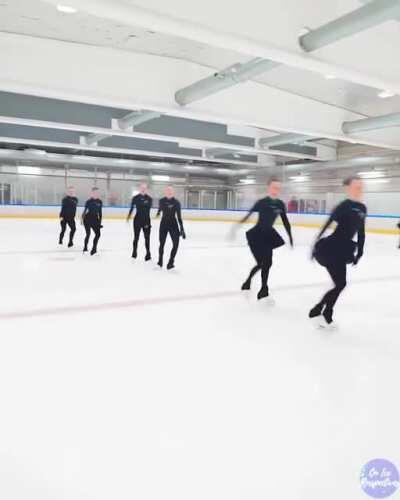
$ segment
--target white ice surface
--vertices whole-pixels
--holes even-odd
[[[1,305],[0,317],[0,498],[6,500],[354,500],[366,498],[359,485],[360,468],[370,459],[381,457],[400,463],[400,413],[398,391],[400,368],[399,254],[394,237],[367,235],[366,255],[357,268],[349,269],[349,286],[338,303],[336,317],[341,329],[332,335],[316,331],[307,320],[307,312],[330,283],[325,271],[307,258],[314,230],[295,229],[296,248],[292,252],[287,246],[276,251],[269,283],[277,304],[267,308],[255,300],[260,278],[255,277],[253,296],[248,301],[237,291],[253,263],[240,232],[235,242],[227,241],[228,223],[186,223],[188,239],[182,243],[176,262],[177,272],[154,271],[154,263],[145,263],[142,242],[138,261],[131,260],[131,226],[118,221],[106,221],[96,258],[81,254],[82,228],[78,229],[75,250],[57,247],[57,222],[47,221],[0,220]],[[157,222],[153,228],[153,254],[156,258]]]

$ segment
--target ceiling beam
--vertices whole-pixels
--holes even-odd
[[[9,163],[16,162],[28,162],[33,166],[40,166],[45,167],[47,163],[50,166],[56,164],[62,166],[78,166],[86,168],[92,167],[93,169],[98,168],[121,170],[125,171],[129,169],[148,171],[159,171],[174,174],[183,174],[187,175],[190,172],[196,175],[223,177],[231,177],[245,173],[244,170],[239,170],[215,167],[184,165],[160,163],[156,165],[145,161],[135,160],[122,160],[117,158],[91,157],[75,155],[70,156],[56,153],[50,153],[39,158],[34,152],[20,151],[0,149],[0,159]]]
[[[159,117],[163,115],[157,112],[151,111],[142,110],[133,111],[120,119],[112,119],[112,129],[119,131],[133,131],[135,127],[146,122]],[[100,142],[116,134],[110,134],[92,133],[87,135],[80,137],[80,143],[90,145],[96,145]]]
[[[88,134],[105,134],[110,136],[114,136],[128,137],[172,143],[179,143],[184,145],[186,138],[182,137],[176,137],[138,132],[133,132],[89,126],[30,119],[0,116],[0,123],[52,129],[65,130],[77,132],[85,132]],[[315,156],[305,155],[275,151],[269,151],[250,147],[210,141],[188,139],[189,149],[194,143],[198,143],[200,149],[216,147],[226,149],[230,151],[234,148],[240,153],[253,155],[262,154],[270,154],[274,156],[278,156],[319,160]],[[146,154],[153,154],[149,149]],[[23,138],[20,142],[25,142]]]
[[[122,118],[112,122],[116,124],[118,129],[123,130],[129,130],[134,131],[135,127],[142,124],[154,119],[158,118],[162,116],[162,114],[158,112],[146,110],[140,110],[136,111],[133,111]]]
[[[282,134],[270,137],[263,138],[259,139],[258,143],[259,147],[264,148],[288,144],[299,144],[316,138],[306,135],[291,133]]]
[[[400,127],[400,113],[392,113],[390,114],[353,121],[343,123],[342,129],[345,134],[350,134],[386,128],[395,127]]]
[[[120,148],[93,146],[78,145],[74,143],[68,143],[51,141],[33,140],[23,140],[20,138],[0,137],[0,143],[7,144],[13,144],[18,145],[22,144],[30,146],[36,146],[40,148],[54,148],[71,150],[71,155],[64,155],[66,163],[68,159],[76,155],[78,151],[91,152],[96,159],[96,153],[105,153],[122,156],[124,155],[157,158],[172,163],[179,160],[187,161],[189,167],[194,162],[211,162],[216,165],[219,164],[221,168],[230,168],[236,171],[242,167],[250,169],[266,168],[272,165],[248,163],[240,161],[219,159],[217,158],[209,159],[202,157],[155,152],[151,152],[139,150]],[[123,158],[113,158],[119,161],[130,161]],[[141,160],[132,160],[136,162]]]
[[[267,59],[294,67],[315,72],[323,75],[333,74],[338,78],[354,83],[380,89],[389,89],[400,94],[400,81],[389,81],[381,78],[368,75],[342,66],[324,62],[307,54],[299,54],[298,52],[281,49],[264,42],[258,42],[236,32],[231,34],[222,32],[188,20],[157,13],[151,10],[136,6],[131,3],[123,3],[117,0],[68,0],[69,5],[98,18],[108,19],[132,26],[141,26],[151,30],[185,38],[191,40],[255,57]],[[57,7],[59,0],[43,0]]]

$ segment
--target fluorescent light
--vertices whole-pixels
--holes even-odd
[[[383,171],[379,171],[374,170],[370,171],[366,171],[358,172],[358,175],[364,178],[365,179],[369,179],[380,178],[385,176],[385,172]]]
[[[66,5],[62,5],[60,4],[58,5],[57,6],[57,10],[60,12],[69,14],[73,14],[77,12],[77,9],[71,6]]]
[[[152,175],[152,177],[151,177],[153,181],[166,182],[170,181],[170,176],[166,175]]]
[[[379,98],[387,98],[394,97],[396,94],[393,92],[386,90],[384,90],[378,93],[378,95]]]
[[[24,175],[29,174],[34,175],[38,175],[41,173],[41,169],[39,167],[23,166],[17,166],[17,170],[18,174]]]
[[[74,155],[71,157],[75,160],[84,161],[91,161],[95,159],[96,158],[93,158],[81,155],[82,156],[78,155]]]
[[[367,178],[366,181],[368,183],[389,183],[390,181],[390,179],[374,178]]]
[[[28,153],[38,155],[43,155],[43,156],[47,154],[47,151],[39,149],[32,148],[28,148],[23,151],[26,153]]]
[[[158,166],[169,166],[169,164],[165,162],[150,162],[151,165]]]
[[[234,156],[232,157],[236,158],[240,158],[240,154],[236,153],[232,155]]]
[[[329,80],[333,80],[337,78],[335,75],[331,74],[326,74],[325,77],[325,79]]]
[[[255,179],[239,179],[239,182],[242,184],[248,185],[255,184]]]
[[[296,175],[298,176],[293,176],[289,177],[290,180],[294,182],[304,182],[310,179],[308,175]]]

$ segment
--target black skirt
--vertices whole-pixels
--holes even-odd
[[[337,238],[332,235],[325,238],[321,238],[316,244],[314,250],[314,256],[319,264],[325,267],[330,265],[331,263],[342,262],[349,264],[349,263],[353,263],[356,250],[357,250],[357,243],[352,240]]]
[[[279,233],[273,228],[264,229],[257,226],[255,226],[246,232],[246,237],[251,251],[257,262],[260,262],[271,256],[271,253],[273,249],[283,246],[285,243]]]

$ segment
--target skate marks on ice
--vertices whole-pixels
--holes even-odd
[[[81,313],[86,313],[122,309],[134,308],[186,302],[207,301],[216,299],[237,298],[247,296],[249,301],[253,300],[249,293],[245,294],[240,290],[230,290],[224,291],[207,293],[187,294],[140,299],[136,299],[105,302],[94,304],[86,304],[66,306],[58,306],[43,308],[10,311],[0,313],[0,320],[10,320],[15,319]],[[291,285],[280,285],[273,288],[274,294],[287,291],[320,288],[327,284],[324,282],[316,282]],[[392,275],[388,276],[384,276],[352,280],[351,285],[354,286],[375,283],[383,283],[396,281],[400,281],[400,275]],[[262,306],[263,300],[258,301]],[[167,274],[175,274],[170,271]]]

